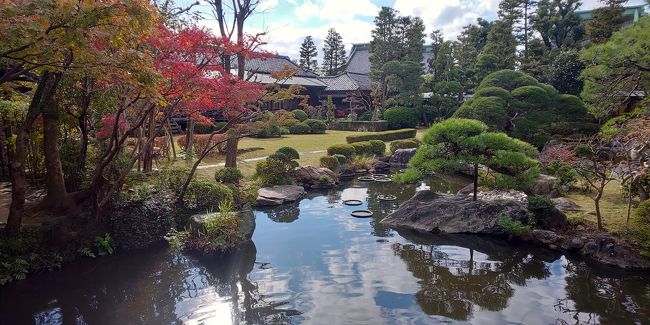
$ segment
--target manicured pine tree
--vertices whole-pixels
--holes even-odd
[[[334,28],[330,28],[324,42],[323,53],[324,54],[322,67],[322,71],[325,75],[330,76],[335,75],[341,72],[346,62],[346,52],[342,37]]]

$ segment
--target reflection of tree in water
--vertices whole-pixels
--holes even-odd
[[[299,218],[300,211],[299,207],[299,203],[295,203],[285,204],[275,207],[261,210],[267,214],[268,218],[275,222],[282,223],[289,223],[293,222]]]
[[[525,252],[514,250],[506,244],[476,236],[455,234],[451,236],[447,235],[436,235],[426,239],[402,234],[413,239],[418,245],[397,243],[393,245],[394,252],[406,262],[409,271],[416,277],[420,279],[421,289],[416,295],[416,299],[424,312],[431,315],[439,315],[458,320],[469,320],[474,305],[493,311],[501,310],[507,307],[509,299],[513,296],[514,291],[511,284],[524,285],[529,278],[542,279],[551,275],[544,261],[529,255]],[[467,248],[467,259],[459,259],[437,249],[441,245],[451,245]],[[488,258],[482,261],[475,260],[475,252],[486,254]]]
[[[566,267],[567,299],[559,299],[555,309],[569,314],[576,320],[575,324],[599,323],[604,324],[650,324],[650,280],[639,275],[612,274],[612,272],[591,267],[580,261],[570,261]]]
[[[281,309],[287,302],[267,302],[268,298],[261,294],[256,283],[249,280],[248,275],[255,265],[256,249],[254,243],[250,242],[228,256],[196,259],[182,255],[171,256],[163,250],[111,257],[78,266],[70,265],[63,271],[50,274],[3,289],[2,296],[13,297],[15,301],[9,305],[5,300],[0,306],[0,324],[21,324],[26,323],[47,324],[171,324],[190,319],[210,318],[210,305],[215,302],[215,295],[227,302],[230,309],[230,316],[236,324],[283,324],[289,322],[290,317],[301,314],[295,310]],[[228,324],[225,320],[218,324]]]

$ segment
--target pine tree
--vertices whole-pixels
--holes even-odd
[[[499,62],[498,67],[501,69],[514,69],[516,57],[516,52],[517,42],[512,33],[512,27],[508,22],[500,21],[496,21],[493,26],[488,35],[488,39],[482,54],[490,55],[494,55],[499,58]]]
[[[404,58],[405,60],[420,63],[423,61],[424,42],[425,34],[425,28],[424,23],[420,17],[415,17],[410,21],[410,25],[406,28],[405,48],[404,46],[405,53]]]
[[[384,64],[398,58],[398,54],[399,40],[397,32],[398,18],[398,12],[390,7],[382,7],[378,15],[374,20],[375,26],[371,34],[372,38],[370,45],[370,61],[371,65],[370,74],[375,79],[383,79],[381,71]]]
[[[610,38],[612,34],[620,29],[624,21],[622,14],[624,10],[622,5],[628,1],[626,0],[606,0],[602,1],[606,6],[593,10],[593,18],[586,25],[586,32],[588,40],[592,43],[597,44],[604,43]]]
[[[324,42],[323,53],[324,54],[322,68],[322,72],[326,75],[330,76],[335,75],[341,72],[346,62],[346,52],[342,37],[334,28],[330,28]]]
[[[536,0],[502,0],[499,4],[499,9],[498,13],[500,20],[511,24],[512,27],[519,44],[523,46],[523,56],[528,57],[528,46],[531,36],[531,18],[537,2]]]
[[[575,12],[581,4],[580,0],[539,0],[535,14],[531,18],[531,22],[533,27],[540,35],[544,43],[548,49],[571,47],[579,46],[582,40],[583,32],[581,26],[581,20]]]
[[[303,41],[300,48],[300,56],[299,63],[301,67],[307,70],[312,71],[316,70],[318,65],[316,60],[317,54],[317,49],[313,40],[311,36],[307,36]]]

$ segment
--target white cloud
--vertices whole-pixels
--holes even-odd
[[[369,0],[354,0],[353,5],[350,0],[303,0],[301,4],[296,7],[295,12],[296,18],[302,21],[306,21],[315,19],[322,21],[348,21],[353,20],[357,17],[374,17],[380,9]]]

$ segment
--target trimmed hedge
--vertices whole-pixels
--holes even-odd
[[[325,132],[327,128],[327,125],[322,121],[314,119],[308,119],[303,122],[306,124],[310,127],[311,133],[318,134],[326,133]]]
[[[383,156],[385,155],[386,147],[386,143],[380,140],[371,140],[367,142],[369,142],[371,146],[371,150],[374,155],[379,156]]]
[[[374,140],[388,141],[392,141],[402,139],[414,138],[416,135],[416,129],[403,129],[399,130],[395,130],[380,132],[367,133],[359,135],[349,136],[346,137],[346,142],[350,143]]]
[[[289,126],[288,131],[289,129],[290,134],[307,134],[311,132],[311,130],[310,126],[303,122],[302,122]]]
[[[415,109],[402,107],[395,107],[387,109],[384,113],[384,119],[388,122],[388,126],[390,129],[411,128],[416,127],[418,120],[418,113]]]
[[[378,121],[336,121],[330,124],[329,129],[334,130],[348,131],[367,132],[380,132],[388,130],[388,122],[384,120]]]
[[[419,145],[419,141],[416,139],[406,139],[402,140],[396,140],[390,143],[390,150],[392,154],[394,154],[396,150],[400,149],[417,148]]]
[[[303,122],[308,119],[308,115],[304,111],[299,109],[294,109],[296,110],[291,111],[295,119],[300,120],[298,121]]]
[[[240,180],[244,177],[242,173],[238,168],[232,167],[226,167],[216,171],[215,174],[215,181],[226,184],[238,184]]]
[[[356,142],[351,144],[354,148],[356,154],[359,155],[368,156],[372,155],[372,146],[369,141],[365,141],[361,142]]]
[[[350,158],[355,155],[355,147],[349,144],[338,144],[330,146],[327,150],[327,154],[330,155],[335,155],[339,154],[344,156],[349,159]]]
[[[338,159],[336,157],[327,155],[329,156],[322,156],[320,159],[320,166],[324,168],[327,168],[331,170],[334,170],[338,168],[340,164]]]
[[[300,159],[300,156],[297,150],[291,147],[290,147],[284,146],[286,147],[282,147],[277,150],[276,153],[280,153],[283,154],[289,158],[289,159],[294,160]]]

